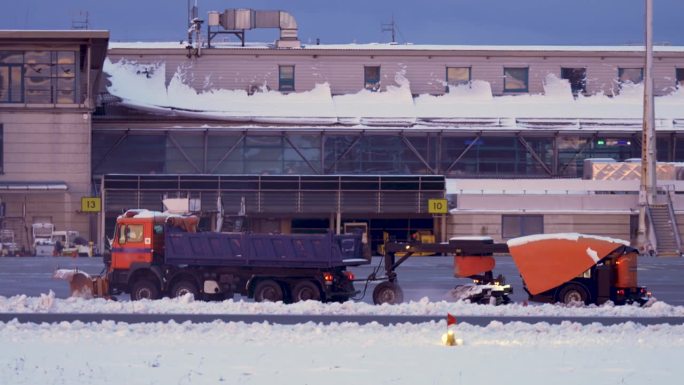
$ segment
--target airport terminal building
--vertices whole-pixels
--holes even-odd
[[[499,241],[526,234],[575,231],[630,239],[634,236],[639,181],[623,162],[641,156],[643,48],[638,46],[592,47],[531,46],[444,46],[396,44],[301,45],[291,23],[282,28],[280,38],[273,45],[214,40],[198,44],[110,42],[106,31],[0,31],[0,199],[2,203],[2,229],[13,229],[17,241],[30,248],[32,223],[50,221],[59,229],[75,229],[97,242],[111,229],[116,216],[129,207],[161,210],[163,197],[189,198],[205,229],[214,229],[216,216],[237,213],[244,200],[249,230],[269,232],[344,231],[345,225],[366,224],[371,247],[376,248],[386,234],[403,240],[418,232],[435,234],[438,240],[460,235],[488,235]],[[653,208],[652,221],[661,249],[681,250],[679,223],[684,223],[684,203],[679,198],[684,190],[676,163],[684,160],[684,47],[662,46],[655,49],[654,70],[658,161],[670,165],[671,172],[660,179],[662,205]],[[100,211],[92,213],[82,210],[81,198],[101,198]],[[448,214],[429,207],[433,199],[448,199]],[[614,173],[588,172],[604,163],[613,163]],[[659,210],[668,215],[669,230],[657,223]],[[219,196],[223,202],[224,214],[216,207]]]

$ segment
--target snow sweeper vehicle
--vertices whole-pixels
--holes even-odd
[[[511,239],[506,243],[494,243],[490,237],[473,237],[453,238],[447,243],[425,243],[391,242],[386,244],[384,260],[386,281],[377,286],[373,296],[375,303],[400,303],[404,296],[398,283],[396,269],[407,259],[416,253],[427,252],[440,253],[454,256],[454,276],[473,279],[474,284],[462,288],[461,298],[480,303],[503,304],[510,302],[509,295],[513,292],[502,276],[494,277],[493,270],[495,263],[494,254],[510,254],[523,280],[524,289],[528,294],[530,300],[542,302],[600,304],[610,301],[616,304],[637,303],[643,305],[649,301],[650,295],[646,288],[637,285],[637,266],[638,250],[629,246],[628,242],[611,238],[575,233],[533,235]],[[400,258],[395,257],[397,253],[402,253]]]
[[[261,301],[274,301],[295,302],[305,300],[344,301],[356,294],[353,284],[354,276],[347,270],[347,266],[369,263],[362,256],[361,235],[307,234],[259,234],[245,233],[197,232],[198,218],[143,210],[129,210],[117,219],[111,250],[104,257],[105,270],[103,276],[91,277],[82,272],[70,270],[58,270],[54,277],[69,280],[72,295],[106,297],[127,293],[134,300],[160,298],[164,296],[175,297],[191,294],[197,298],[210,299],[232,298],[235,293]]]

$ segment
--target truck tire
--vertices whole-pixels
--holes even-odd
[[[135,300],[148,299],[152,300],[160,298],[160,291],[155,283],[147,279],[142,279],[134,282],[131,286],[130,290],[130,294],[131,300]]]
[[[181,297],[188,293],[193,295],[193,298],[199,298],[199,291],[195,283],[186,279],[182,279],[174,284],[169,294],[172,298]]]
[[[587,304],[589,297],[588,293],[586,289],[580,285],[574,284],[568,284],[559,291],[558,297],[558,301],[567,305],[572,304]]]
[[[281,286],[274,280],[266,279],[267,280],[262,280],[257,283],[254,290],[254,298],[256,302],[274,302],[283,301],[284,297],[283,291]]]
[[[313,282],[309,280],[301,280],[296,283],[293,287],[291,293],[293,302],[299,302],[309,300],[320,301],[322,297],[322,294],[318,286]]]
[[[385,281],[376,286],[373,292],[373,300],[374,304],[378,305],[386,303],[389,304],[398,304],[403,302],[403,291],[399,285],[393,282]]]

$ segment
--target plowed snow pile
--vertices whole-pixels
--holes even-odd
[[[504,316],[565,316],[650,317],[684,316],[684,307],[669,305],[663,302],[655,302],[652,306],[645,308],[637,306],[615,306],[609,303],[599,306],[574,307],[546,304],[537,304],[526,306],[519,304],[496,306],[472,304],[463,301],[455,302],[438,301],[432,302],[426,298],[397,305],[386,305],[378,306],[357,302],[333,303],[327,304],[311,301],[287,305],[280,303],[259,303],[229,300],[221,302],[206,302],[193,300],[191,296],[172,299],[167,298],[153,301],[112,301],[101,299],[89,300],[78,298],[59,299],[51,292],[37,297],[28,297],[24,295],[9,297],[0,297],[0,313],[111,313],[188,314],[304,314],[327,315],[431,315],[442,316],[448,312],[461,315]]]

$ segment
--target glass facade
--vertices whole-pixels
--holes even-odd
[[[0,103],[64,104],[81,103],[78,94],[78,78],[77,74],[78,62],[78,56],[76,51],[0,51]]]
[[[641,147],[638,133],[609,133],[605,134],[536,132],[486,134],[465,133],[441,134],[416,130],[408,136],[400,131],[392,132],[341,133],[339,129],[329,133],[325,131],[259,133],[215,131],[203,132],[191,131],[157,132],[97,131],[93,131],[92,150],[93,175],[116,173],[152,174],[241,174],[264,175],[444,175],[454,178],[515,178],[582,177],[584,158],[610,158],[620,161],[640,157]],[[662,133],[657,136],[657,155],[659,161],[684,161],[684,134]]]

